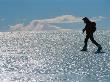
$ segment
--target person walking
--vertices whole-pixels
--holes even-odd
[[[85,24],[86,24],[84,29],[82,30],[84,34],[85,30],[86,32],[86,37],[84,41],[84,45],[82,50],[80,51],[87,51],[87,44],[89,38],[91,40],[93,44],[95,44],[98,48],[96,52],[101,52],[102,49],[101,45],[94,40],[93,34],[96,30],[96,23],[91,21],[86,17],[85,17],[81,20],[83,20]]]

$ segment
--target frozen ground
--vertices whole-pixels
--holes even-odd
[[[110,82],[110,31],[98,31],[95,36],[96,40],[102,45],[103,49],[106,53],[98,54],[94,54],[97,48],[89,41],[88,50],[90,51],[86,52],[80,52],[80,51],[84,44],[83,42],[84,40],[84,35],[79,31],[72,31],[68,32],[6,32],[0,33],[0,82]]]

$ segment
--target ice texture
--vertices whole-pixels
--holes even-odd
[[[0,82],[110,82],[110,31],[105,31],[99,30],[101,31],[97,31],[94,35],[96,41],[101,44],[105,53],[97,54],[93,53],[97,50],[97,48],[89,39],[88,46],[88,52],[82,52],[80,51],[82,48],[84,44],[84,39],[85,35],[83,35],[81,31],[77,31],[59,32],[32,32],[0,32]]]

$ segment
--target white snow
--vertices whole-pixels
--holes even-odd
[[[110,31],[103,31],[99,30],[101,31],[96,32],[94,36],[96,40],[97,41],[102,45],[104,53],[100,54],[96,54],[94,53],[97,49],[97,47],[89,41],[88,44],[88,52],[82,52],[80,51],[82,48],[84,44],[84,36],[81,31],[77,31],[59,32],[28,32],[30,31],[24,32],[0,32],[0,82],[110,82],[110,36]]]

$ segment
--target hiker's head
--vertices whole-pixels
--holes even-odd
[[[91,21],[86,17],[85,17],[82,19],[84,22],[85,23],[87,23]]]

